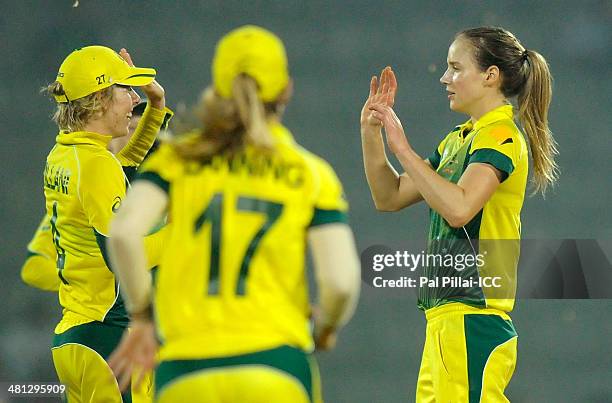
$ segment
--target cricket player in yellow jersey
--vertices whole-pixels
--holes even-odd
[[[120,54],[104,46],[88,46],[74,51],[62,62],[55,82],[49,85],[48,90],[58,104],[54,118],[60,129],[56,144],[48,155],[44,175],[44,188],[47,214],[50,218],[51,231],[57,255],[57,270],[60,281],[59,297],[63,310],[63,318],[56,327],[52,350],[54,363],[60,381],[67,385],[68,402],[110,402],[133,401],[129,391],[121,395],[118,385],[105,361],[118,342],[129,321],[119,293],[120,286],[105,257],[105,239],[110,221],[125,197],[127,181],[121,166],[138,165],[151,145],[162,123],[165,113],[164,90],[154,81],[155,69],[133,67],[129,54],[123,48]],[[126,136],[133,108],[140,99],[131,86],[141,86],[149,100],[149,106],[143,115],[140,130],[145,132],[134,136],[129,144],[115,156],[107,149],[112,138]],[[157,263],[153,252],[160,252],[164,230],[146,240],[151,254],[148,268]]]
[[[552,94],[550,73],[545,59],[536,51],[525,49],[511,32],[495,27],[481,27],[458,32],[448,51],[448,68],[439,81],[446,87],[451,110],[469,115],[469,120],[453,129],[442,141],[431,157],[424,160],[413,150],[392,107],[397,87],[395,75],[388,66],[379,79],[372,77],[369,97],[362,110],[361,125],[365,171],[376,207],[383,211],[396,211],[423,200],[430,206],[430,227],[427,253],[432,256],[449,255],[463,262],[449,267],[434,261],[424,266],[424,274],[434,286],[419,289],[419,308],[425,311],[427,322],[426,338],[416,392],[416,402],[507,402],[504,392],[514,371],[516,360],[517,334],[508,314],[514,304],[520,233],[520,216],[528,175],[528,145],[514,119],[515,115],[509,99],[518,97],[518,120],[527,135],[533,160],[535,190],[543,191],[557,179],[556,144],[548,127],[547,114]],[[398,175],[387,160],[381,129],[384,125],[388,147],[400,162],[405,173]],[[498,278],[500,289],[487,285],[486,278]],[[435,282],[452,276],[456,280],[445,287]],[[466,256],[482,260],[482,264],[464,264]]]
[[[57,255],[53,239],[49,217],[45,214],[27,248],[27,257],[21,269],[22,280],[29,285],[47,291],[59,291],[60,281],[56,265]],[[143,130],[138,128],[142,115],[147,107],[147,102],[141,102],[134,107],[128,128],[129,134],[124,137],[114,137],[109,144],[109,149],[113,154],[117,154],[127,146],[132,147],[133,151],[126,149],[126,153],[134,155],[136,160],[141,160],[152,151],[156,138],[150,130]],[[131,182],[138,166],[133,165],[136,161],[124,159],[121,164],[128,163],[123,168],[126,178]],[[172,111],[166,107],[162,129],[166,126],[173,115]],[[143,151],[148,147],[150,147],[144,155]],[[129,141],[135,135],[134,142]]]
[[[204,91],[202,102],[203,127],[177,142],[165,144],[146,161],[120,212],[111,225],[110,254],[122,284],[127,307],[132,314],[132,328],[109,361],[119,379],[129,380],[132,365],[154,367],[155,337],[151,314],[151,299],[155,299],[155,320],[161,341],[160,363],[156,371],[156,399],[160,402],[321,402],[319,379],[311,352],[315,346],[323,349],[333,347],[337,332],[353,313],[360,285],[359,263],[351,230],[346,223],[347,204],[333,169],[323,160],[299,146],[279,119],[292,91],[284,47],[280,39],[265,29],[246,25],[230,32],[218,42],[212,68],[213,85]],[[145,265],[142,236],[166,210],[174,222],[156,279],[154,292]],[[314,343],[309,323],[310,309],[305,268],[307,241],[313,253],[320,301],[314,315]],[[147,200],[146,209],[139,203]]]

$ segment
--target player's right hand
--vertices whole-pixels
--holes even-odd
[[[316,306],[311,306],[311,314],[312,332],[316,351],[325,351],[333,349],[336,346],[338,329],[323,323],[321,311],[320,307]]]
[[[163,110],[165,107],[165,91],[163,87],[155,80],[147,85],[141,87],[147,98],[149,104],[153,107],[159,110]],[[131,66],[134,66],[131,56],[128,51],[123,47],[118,54]]]
[[[314,335],[315,349],[319,351],[325,351],[330,350],[334,348],[337,342],[337,330],[329,327],[318,328],[315,322]]]
[[[371,77],[369,95],[362,109],[360,121],[362,135],[366,135],[374,133],[379,133],[382,126],[381,120],[376,118],[370,108],[372,104],[380,104],[393,107],[397,90],[397,81],[394,73],[391,67],[387,66],[382,71],[379,79],[375,76]]]
[[[155,366],[155,357],[158,346],[153,321],[141,319],[136,320],[132,319],[130,326],[124,333],[121,342],[108,359],[108,364],[116,378],[121,391],[125,390],[129,387],[132,380],[132,375],[135,375],[135,388],[139,387],[146,373],[153,370]]]

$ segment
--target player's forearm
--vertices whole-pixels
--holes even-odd
[[[378,133],[374,133],[362,134],[362,147],[365,173],[372,197],[376,207],[379,211],[396,211],[396,206],[395,200],[398,195],[400,181],[399,176],[388,160],[386,154],[381,132],[378,129]]]
[[[327,224],[309,231],[309,241],[311,246],[319,292],[319,326],[339,329],[352,317],[359,297],[360,289],[360,264],[357,254],[352,233],[349,227],[345,224]]]
[[[142,236],[125,228],[121,223],[116,223],[111,228],[111,236],[108,241],[110,259],[116,275],[119,277],[121,291],[125,301],[128,312],[138,312],[144,310],[151,303],[151,279],[150,272],[146,270],[146,261],[144,245]]]
[[[452,226],[459,226],[463,225],[466,217],[467,202],[465,192],[461,187],[456,184],[450,182],[439,175],[425,162],[421,158],[415,151],[411,149],[406,152],[397,155],[398,160],[430,208],[437,212]]]
[[[148,104],[138,125],[132,137],[126,145],[116,156],[123,166],[139,166],[152,146],[163,123],[166,112],[163,107],[160,109],[151,104]]]

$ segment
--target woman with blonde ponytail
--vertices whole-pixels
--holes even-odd
[[[557,179],[558,169],[554,159],[558,151],[547,121],[552,94],[552,79],[546,60],[537,51],[525,49],[512,33],[498,27],[479,27],[458,32],[449,48],[447,61],[448,67],[440,81],[446,90],[451,110],[468,115],[469,120],[454,127],[429,157],[423,159],[412,148],[399,119],[392,109],[397,89],[396,77],[390,66],[384,69],[380,78],[372,77],[369,96],[361,112],[361,134],[366,175],[377,210],[396,211],[424,200],[430,208],[430,226],[427,255],[432,256],[421,269],[427,284],[419,289],[418,307],[425,312],[427,320],[426,339],[416,393],[416,401],[489,402],[507,402],[504,391],[514,371],[516,360],[517,334],[508,314],[514,306],[521,223],[520,214],[526,190],[530,153],[532,158],[534,191],[543,193]],[[397,157],[405,172],[399,176],[387,159],[382,131],[383,126],[389,150]],[[516,115],[510,101],[517,97],[518,111]],[[451,264],[441,263],[449,255],[453,258]]]
[[[213,84],[204,90],[198,113],[202,126],[161,147],[145,164],[111,227],[110,257],[122,282],[122,291],[132,314],[132,328],[109,361],[125,387],[133,367],[153,368],[156,345],[151,302],[155,293],[155,323],[163,341],[156,371],[156,393],[158,402],[320,402],[320,388],[316,364],[310,354],[314,348],[329,349],[335,345],[338,330],[351,318],[358,296],[360,281],[359,265],[352,233],[346,222],[347,204],[343,197],[342,187],[332,168],[324,161],[300,147],[280,119],[292,91],[283,43],[273,33],[255,26],[244,26],[229,33],[219,41],[213,61]],[[167,211],[173,226],[152,291],[151,279],[145,269],[142,236]],[[319,293],[318,307],[310,310],[305,273],[306,239],[312,250]],[[314,321],[311,335],[310,318]]]

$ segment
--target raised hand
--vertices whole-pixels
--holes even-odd
[[[381,71],[380,80],[375,76],[371,77],[369,95],[361,111],[361,119],[360,119],[362,134],[364,134],[374,129],[377,133],[382,124],[381,120],[377,119],[372,112],[371,105],[376,104],[393,107],[397,90],[397,81],[393,70],[388,66]]]
[[[147,85],[141,87],[147,98],[151,106],[162,111],[165,107],[165,92],[162,86],[155,80]],[[131,66],[134,66],[131,56],[128,51],[123,47],[118,54]]]
[[[397,155],[409,151],[411,148],[405,135],[401,122],[395,113],[391,106],[381,103],[372,103],[369,107],[373,119],[376,119],[380,121],[384,127],[388,146],[393,153]]]

